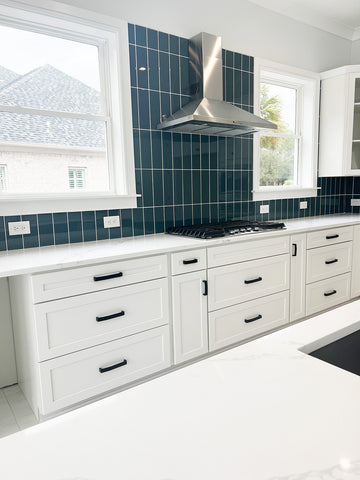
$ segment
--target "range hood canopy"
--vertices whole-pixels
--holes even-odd
[[[158,125],[159,129],[177,132],[236,137],[248,133],[252,133],[260,131],[277,129],[276,125],[223,100],[222,55],[222,48],[221,37],[205,33],[200,33],[191,39],[189,44],[190,68],[190,82],[193,93],[192,100],[174,114],[167,117]]]

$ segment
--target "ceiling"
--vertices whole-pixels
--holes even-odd
[[[347,39],[352,40],[356,40],[360,39],[360,0],[264,0],[247,0],[253,3],[259,5],[265,8],[305,23]]]

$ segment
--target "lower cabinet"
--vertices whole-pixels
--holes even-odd
[[[352,266],[352,271],[351,292],[351,298],[355,297],[360,296],[360,225],[356,225],[354,228],[353,251]]]
[[[307,315],[311,315],[349,300],[350,298],[350,286],[351,274],[347,272],[346,274],[340,275],[308,285],[306,288],[306,311]]]
[[[194,358],[208,352],[207,301],[207,279],[206,270],[189,273],[172,277],[173,319],[174,357],[174,363],[178,364]]]
[[[306,295],[306,233],[291,236],[291,250],[290,265],[291,269],[290,280],[290,322],[298,320],[306,316],[306,303],[305,299]]]

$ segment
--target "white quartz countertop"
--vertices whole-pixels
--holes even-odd
[[[0,253],[0,277],[31,273],[85,265],[91,263],[110,262],[116,260],[178,251],[212,246],[236,242],[246,241],[253,237],[260,238],[290,234],[331,227],[342,226],[360,223],[360,214],[340,214],[335,215],[286,220],[286,230],[257,233],[231,237],[226,237],[218,239],[204,240],[161,234],[100,241],[66,245],[44,247],[4,252]]]
[[[194,364],[0,440],[0,460],[1,478],[5,480],[336,480],[360,479],[360,377],[307,355],[298,349],[312,342],[318,347],[325,343],[319,339],[329,336],[327,343],[339,337],[338,330],[343,329],[342,336],[360,328],[360,300],[349,304]]]

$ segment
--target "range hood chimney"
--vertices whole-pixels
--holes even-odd
[[[276,125],[223,100],[222,55],[222,46],[221,37],[205,33],[201,33],[190,39],[189,45],[190,67],[190,82],[192,90],[192,100],[175,113],[167,117],[158,125],[158,129],[184,133],[194,133],[198,134],[235,137],[245,134],[272,129],[278,129]]]

